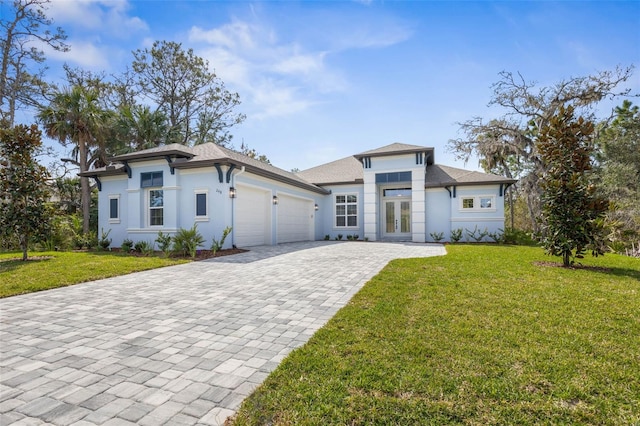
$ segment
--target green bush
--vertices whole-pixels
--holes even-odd
[[[502,239],[505,244],[521,245],[528,246],[536,246],[538,245],[531,235],[525,231],[511,228],[506,228],[502,236]]]
[[[110,245],[112,241],[112,239],[108,238],[111,230],[110,228],[105,234],[104,229],[101,229],[101,234],[100,238],[98,242],[98,247],[103,249],[106,250]]]
[[[122,242],[121,246],[121,250],[124,252],[130,252],[133,247],[134,244],[132,240],[128,239],[126,239]]]
[[[458,228],[451,231],[451,242],[456,243],[457,243],[461,240],[463,232],[462,228]]]
[[[439,242],[443,240],[444,238],[444,233],[442,232],[433,232],[429,234],[435,242]]]
[[[227,226],[223,231],[222,237],[221,237],[220,241],[216,240],[214,235],[213,239],[212,237],[212,241],[211,250],[212,250],[214,254],[223,248],[226,237],[231,233],[232,229],[232,227]]]
[[[153,255],[154,251],[154,244],[147,241],[140,241],[135,243],[134,247],[135,251],[147,256]]]
[[[188,229],[181,228],[178,230],[173,238],[173,250],[183,256],[189,256],[194,258],[196,255],[197,248],[202,246],[204,242],[204,238],[202,236],[197,230],[197,224],[194,224],[192,228],[187,230]]]
[[[172,236],[168,234],[165,234],[161,231],[159,231],[157,237],[155,241],[158,245],[159,249],[163,252],[166,257],[170,257],[171,251]]]

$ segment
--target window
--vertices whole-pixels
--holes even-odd
[[[149,209],[149,226],[163,226],[163,190],[154,189],[148,191]]]
[[[460,202],[461,210],[470,211],[495,211],[495,196],[474,196],[472,197],[461,197]]]
[[[110,195],[109,198],[109,223],[119,223],[120,221],[119,208],[119,195]]]
[[[336,195],[335,200],[335,205],[336,219],[335,223],[336,227],[357,227],[357,195],[350,194],[352,195]]]
[[[488,209],[492,208],[493,204],[493,200],[492,197],[480,197],[480,208],[483,209]]]
[[[163,175],[162,170],[158,172],[151,172],[141,173],[141,188],[158,187],[163,187]]]
[[[195,196],[195,214],[196,218],[201,220],[209,218],[208,217],[207,195],[207,191],[196,191]]]

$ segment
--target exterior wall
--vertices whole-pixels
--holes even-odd
[[[366,213],[366,207],[364,203],[364,189],[363,185],[333,185],[323,187],[331,192],[331,194],[322,196],[319,202],[319,209],[316,216],[319,221],[319,226],[317,227],[316,238],[318,240],[325,239],[327,234],[330,240],[334,240],[341,234],[343,240],[347,240],[347,235],[357,235],[360,240],[364,239],[365,235],[364,220]],[[336,195],[346,195],[354,193],[357,197],[357,227],[336,227],[336,214],[335,199]]]
[[[128,218],[128,203],[127,190],[128,184],[126,175],[122,176],[106,176],[101,178],[102,190],[98,192],[98,237],[100,237],[102,232],[109,232],[108,238],[112,239],[111,247],[120,247],[124,239],[127,238]],[[110,200],[112,197],[118,199],[118,219],[114,220],[110,219]]]
[[[143,241],[154,243],[159,231],[173,235],[180,228],[190,229],[195,223],[205,240],[203,248],[209,248],[213,238],[220,238],[225,227],[231,224],[231,202],[229,196],[229,184],[219,182],[217,170],[213,167],[200,169],[186,170],[176,169],[172,175],[166,161],[150,161],[130,164],[132,176],[102,177],[102,190],[99,194],[99,228],[106,230],[111,229],[109,236],[112,240],[112,247],[120,247],[126,237],[134,242]],[[147,215],[147,190],[141,187],[141,172],[163,172],[163,226],[149,226]],[[207,216],[196,218],[196,191],[207,194]],[[109,197],[119,196],[120,223],[109,220]],[[229,237],[225,243],[225,248],[231,248],[231,240]]]
[[[364,209],[365,213],[364,224],[364,231],[365,237],[372,241],[380,240],[382,233],[382,223],[384,219],[381,209],[380,185],[376,184],[376,173],[411,172],[411,180],[407,182],[400,182],[392,184],[385,184],[385,188],[411,186],[412,190],[411,201],[411,241],[416,242],[425,242],[425,205],[424,190],[425,164],[416,164],[416,156],[414,152],[410,154],[385,157],[371,157],[371,167],[364,169]]]
[[[458,229],[463,229],[463,241],[467,240],[466,231],[473,232],[477,225],[477,231],[500,232],[504,231],[504,196],[499,196],[499,185],[487,185],[485,186],[479,186],[457,187],[456,198],[451,198],[451,230]],[[492,197],[495,207],[493,208],[484,210],[480,209],[466,210],[462,208],[462,200],[468,197],[474,198],[477,203],[478,197]],[[483,241],[491,241],[488,237]]]
[[[218,171],[213,167],[197,169],[176,169],[175,172],[179,185],[178,201],[175,206],[178,228],[190,229],[194,224],[205,239],[204,248],[209,249],[212,243],[213,238],[220,239],[225,228],[231,225],[231,200],[229,196],[229,190],[230,184],[226,183],[226,167],[222,167],[224,179],[223,183],[219,183]],[[196,217],[196,193],[205,193],[207,201],[207,215],[203,217]],[[231,238],[227,237],[223,248],[230,248],[232,244]]]
[[[425,237],[427,242],[434,242],[433,237],[429,234],[434,233],[442,233],[445,241],[450,241],[451,221],[451,208],[452,202],[448,191],[443,188],[430,188],[425,190],[425,200],[426,222]]]

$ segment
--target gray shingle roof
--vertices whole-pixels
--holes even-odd
[[[362,183],[364,175],[362,163],[352,155],[345,158],[299,172],[297,175],[306,181],[315,183],[317,185],[339,184],[356,183]]]
[[[356,158],[360,158],[368,156],[378,156],[398,154],[403,154],[417,152],[433,151],[435,149],[428,147],[399,143],[392,143],[392,144],[371,150],[366,151],[362,153],[354,155]]]
[[[452,185],[458,185],[462,184],[471,185],[509,183],[513,183],[516,181],[497,175],[484,173],[476,171],[472,171],[441,165],[433,165],[426,168],[425,185],[426,188],[435,187],[442,187]]]
[[[364,157],[400,154],[429,151],[433,152],[433,148],[396,143],[305,170],[295,174],[255,159],[213,143],[207,143],[192,147],[176,144],[167,145],[113,157],[114,162],[129,162],[142,161],[154,158],[171,158],[171,166],[180,169],[213,166],[214,164],[244,166],[249,172],[319,193],[325,194],[329,192],[320,186],[324,185],[337,184],[358,184],[363,182],[364,173],[360,159]],[[500,176],[441,165],[428,165],[426,169],[425,188],[442,187],[452,185],[510,184],[516,181]],[[116,164],[82,173],[81,176],[101,176],[121,174],[127,172],[122,164]]]
[[[167,145],[113,157],[111,161],[126,162],[144,161],[149,159],[170,157],[172,161],[171,166],[180,169],[212,166],[216,164],[225,165],[234,165],[238,167],[244,167],[252,173],[266,177],[325,195],[328,191],[303,179],[295,174],[249,157],[245,155],[212,143],[207,143],[191,147],[175,144]],[[101,176],[125,173],[125,168],[118,164],[115,168],[111,166],[96,169],[80,174],[84,176]]]
[[[174,156],[184,158],[189,158],[194,157],[193,148],[175,143],[173,144],[165,145],[143,150],[116,156],[111,159],[113,161],[125,161],[146,160],[155,157]]]

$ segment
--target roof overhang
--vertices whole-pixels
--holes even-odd
[[[434,165],[434,147],[418,147],[420,148],[415,148],[398,150],[394,151],[363,153],[354,155],[357,160],[362,161],[363,158],[384,157],[393,156],[397,156],[420,153],[424,153],[425,155],[427,165]]]

